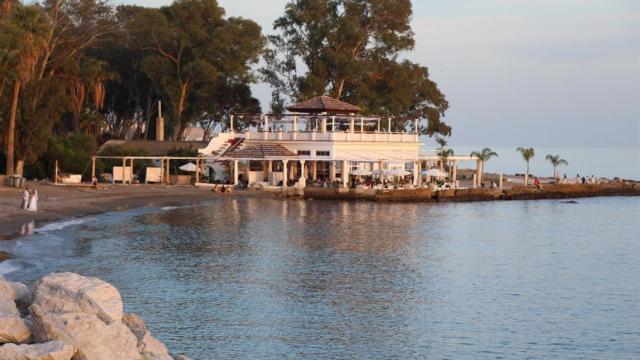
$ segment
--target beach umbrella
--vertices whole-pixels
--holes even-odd
[[[437,169],[433,168],[435,169],[430,169],[422,172],[423,175],[425,175],[433,177],[445,177],[446,175],[447,174],[443,172],[438,169]]]
[[[357,169],[350,171],[351,175],[362,176],[368,176],[372,174],[372,172],[368,170],[361,168],[357,168]]]
[[[387,172],[388,175],[397,176],[402,176],[411,175],[411,173],[405,170],[401,169],[392,169]]]
[[[197,167],[194,163],[190,162],[188,163],[183,165],[178,168],[181,170],[187,172],[196,172],[197,168]]]

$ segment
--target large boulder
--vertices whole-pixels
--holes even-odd
[[[70,360],[75,352],[75,348],[71,345],[67,344],[62,341],[55,340],[48,342],[39,344],[27,345],[23,345],[7,344],[0,347],[0,360]]]
[[[21,283],[16,282],[7,281],[0,277],[0,296],[15,302],[18,307],[25,308],[31,304],[32,300],[32,295],[30,291],[27,286]]]
[[[54,313],[45,311],[35,302],[30,308],[33,319],[33,325],[34,341],[39,342],[54,340],[62,340],[75,346],[77,350],[74,359],[93,360],[140,360],[141,356],[137,348],[137,340],[133,333],[121,322],[115,322],[108,324],[92,313],[74,312]]]
[[[44,312],[63,313],[84,313],[93,314],[108,324],[121,321],[123,313],[123,306],[119,291],[109,283],[93,277],[86,277],[73,273],[53,273],[42,278],[34,287],[34,301]]]
[[[13,293],[10,287],[4,287],[0,286],[0,344],[9,343],[26,343],[30,341],[32,336],[31,332],[24,319],[22,319],[13,299]]]
[[[150,332],[148,331],[142,318],[134,314],[124,314],[122,321],[136,337],[137,341],[137,347],[141,355],[143,360],[173,360],[164,344],[152,336]]]
[[[46,276],[34,286],[34,300],[29,309],[31,313],[33,337],[36,342],[55,340],[62,340],[76,347],[74,359],[93,360],[133,360],[142,359],[139,351],[137,338],[122,322],[123,306],[119,292],[116,288],[100,279],[85,277],[72,273],[58,273]]]

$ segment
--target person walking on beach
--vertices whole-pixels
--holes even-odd
[[[23,193],[22,194],[22,202],[21,207],[23,210],[27,210],[28,208],[30,196],[29,186],[26,186],[26,187]]]
[[[37,209],[38,195],[37,190],[33,189],[31,193],[31,197],[30,197],[28,206],[27,211],[33,211],[33,212],[37,211]]]

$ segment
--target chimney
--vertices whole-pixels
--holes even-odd
[[[158,100],[158,117],[156,121],[156,140],[159,141],[164,141],[164,120],[162,116],[161,107],[161,102],[162,101]]]

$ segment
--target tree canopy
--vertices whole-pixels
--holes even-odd
[[[154,135],[157,102],[162,100],[167,133],[175,140],[181,139],[190,127],[197,125],[210,129],[222,123],[229,112],[260,112],[260,104],[251,93],[250,84],[256,80],[251,68],[258,61],[265,42],[259,26],[251,20],[227,16],[216,0],[180,0],[159,9],[134,6],[115,6],[107,0],[45,0],[27,5],[10,0],[0,2],[0,100],[0,140],[7,155],[7,172],[13,172],[14,154],[19,163],[33,162],[46,151],[51,135],[87,134],[98,145],[110,138],[145,139]]]
[[[283,97],[291,101],[299,101],[325,94],[359,105],[365,113],[399,116],[406,119],[427,119],[427,124],[421,126],[421,131],[429,135],[436,134],[451,135],[451,127],[441,120],[449,106],[445,97],[429,76],[428,67],[398,59],[401,52],[413,49],[414,43],[413,32],[410,25],[412,10],[410,0],[295,0],[287,3],[284,15],[274,22],[275,34],[268,37],[268,47],[264,54],[265,66],[261,71],[263,79],[273,87],[273,105],[277,108],[283,101]]]

